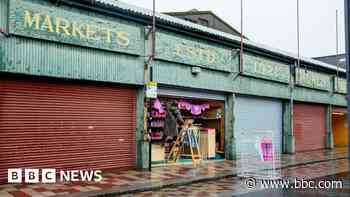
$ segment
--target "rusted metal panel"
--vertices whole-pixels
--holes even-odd
[[[0,118],[0,180],[7,180],[7,168],[46,168],[67,169],[99,169],[134,168],[136,164],[135,123],[136,90],[106,85],[98,85],[42,80],[2,79],[0,85],[0,99],[1,103]]]
[[[295,141],[295,150],[300,152],[301,151],[305,151],[321,149],[325,148],[326,143],[326,109],[324,105],[311,104],[303,103],[294,103],[293,116],[294,129]]]

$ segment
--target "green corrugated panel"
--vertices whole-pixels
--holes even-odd
[[[233,84],[234,92],[241,94],[261,96],[286,99],[290,99],[290,90],[288,84],[284,84],[276,82],[265,80],[246,77],[238,77]],[[295,86],[294,91],[294,99],[298,101],[312,102],[319,103],[331,104],[340,105],[346,105],[346,98],[344,95],[336,94],[332,94],[329,92],[313,89]]]
[[[319,103],[332,104],[337,105],[346,106],[346,98],[344,95],[332,94],[329,92],[311,89],[309,88],[299,87],[295,87],[294,92],[295,100],[302,101]]]
[[[111,52],[89,48],[67,45],[38,40],[15,37],[9,38],[1,38],[0,47],[0,53],[4,54],[0,57],[1,65],[5,65],[0,68],[3,71],[43,76],[49,76],[65,78],[115,82],[134,84],[143,84],[143,58],[141,57],[127,55],[119,53]]]
[[[138,24],[129,20],[122,20],[122,19],[100,14],[86,10],[82,10],[67,6],[56,6],[50,2],[38,0],[11,0],[9,8],[9,32],[15,35],[40,39],[87,47],[137,55],[144,55],[143,46],[144,42],[143,33],[143,25]],[[64,23],[69,25],[69,31],[66,33],[57,32],[57,19],[59,19],[66,22],[58,23],[60,24]],[[119,34],[123,34],[123,38],[128,40],[128,44],[124,45],[119,43],[117,38]],[[73,33],[73,24],[78,24],[80,25],[75,25],[80,33]],[[26,25],[25,21],[31,21],[36,25]],[[87,34],[88,30],[86,29],[89,27],[91,33]],[[30,17],[26,17],[26,12],[28,12]],[[34,16],[38,16],[38,20],[34,19]],[[34,28],[37,24],[41,28]],[[44,27],[50,27],[51,31]],[[46,20],[50,22],[46,25]]]
[[[246,94],[251,95],[262,96],[279,98],[283,98],[287,99],[290,98],[290,91],[287,84],[260,79],[253,78],[247,77],[243,77],[239,76],[232,84],[234,89],[234,92],[241,94]]]
[[[3,29],[7,27],[7,23],[8,19],[7,17],[8,5],[8,0],[1,0],[0,3],[0,28],[4,28]]]
[[[232,92],[232,84],[233,74],[225,72],[210,70],[202,68],[200,73],[196,75],[192,74],[191,70],[192,68],[191,66],[174,63],[160,61],[156,61],[154,65],[154,80],[160,83],[165,84],[169,84],[178,86],[189,87],[220,91],[225,91]]]

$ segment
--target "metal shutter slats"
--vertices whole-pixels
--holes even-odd
[[[71,169],[88,169],[135,168],[136,163],[135,142],[135,121],[136,91],[132,89],[116,87],[111,85],[96,85],[73,82],[64,82],[39,79],[31,80],[27,79],[19,80],[5,79],[0,81],[0,181],[7,181],[7,168],[42,168]]]
[[[325,116],[326,112],[325,106],[321,105],[310,104],[300,103],[294,103],[294,124],[295,146],[295,150],[299,152],[302,151],[307,151],[321,149],[325,148],[326,129],[325,124]]]

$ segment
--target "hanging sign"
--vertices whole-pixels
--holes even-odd
[[[146,85],[146,98],[157,98],[157,82],[147,82]]]
[[[345,94],[347,94],[347,87],[346,80],[347,79],[343,78],[334,77],[334,91],[338,93]]]
[[[244,75],[259,78],[276,81],[285,83],[289,83],[290,79],[290,72],[289,65],[285,63],[274,61],[270,59],[251,54],[244,54],[243,63],[244,63],[243,68],[243,73]]]
[[[297,68],[296,71],[296,83],[297,85],[315,89],[330,91],[331,89],[331,80],[330,76],[326,74],[313,71],[304,69],[305,68]]]
[[[238,65],[238,59],[234,60],[232,57],[232,52],[230,48],[220,45],[202,40],[198,39],[190,38],[174,34],[174,33],[159,31],[156,35],[157,44],[156,47],[156,58],[158,59],[201,67],[206,68],[228,72],[233,72],[234,67]]]

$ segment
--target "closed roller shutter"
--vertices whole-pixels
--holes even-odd
[[[259,151],[257,143],[258,143],[261,137],[265,136],[272,139],[274,143],[274,147],[276,152],[281,152],[282,136],[282,102],[278,100],[270,99],[266,99],[254,97],[249,97],[237,96],[235,103],[235,127],[236,149],[237,155],[244,154],[258,154]]]
[[[65,83],[52,81],[24,80],[0,80],[0,179],[7,180],[7,168],[45,168],[68,169],[100,169],[135,168],[135,97],[136,91],[132,89],[69,82]]]
[[[298,103],[294,103],[294,124],[295,146],[295,150],[300,152],[301,151],[307,151],[321,149],[325,148],[326,132],[325,119],[326,111],[325,106],[321,105],[314,104]]]

